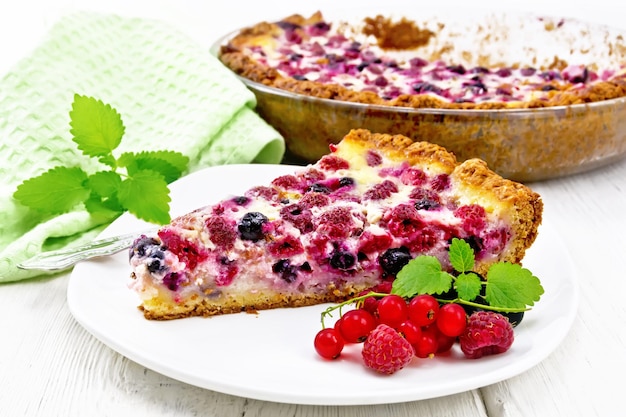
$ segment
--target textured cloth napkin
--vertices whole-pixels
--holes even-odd
[[[44,274],[40,271],[19,270],[16,264],[44,250],[83,243],[92,239],[105,227],[80,207],[69,213],[53,217],[43,217],[16,202],[12,195],[21,182],[56,166],[79,166],[89,172],[104,168],[81,153],[71,139],[69,114],[75,93],[96,98],[114,107],[120,114],[126,128],[121,144],[115,152],[153,150],[172,150],[181,152],[190,158],[190,173],[206,166],[237,163],[280,163],[284,152],[284,142],[281,136],[254,112],[255,96],[207,50],[163,22],[82,12],[64,17],[55,24],[37,48],[0,79],[0,282],[16,281]]]

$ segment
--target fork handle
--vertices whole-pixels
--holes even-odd
[[[79,262],[87,259],[114,254],[130,247],[134,240],[143,233],[148,232],[136,232],[134,233],[96,240],[84,245],[41,253],[17,265],[18,268],[28,270],[62,270],[74,265]]]

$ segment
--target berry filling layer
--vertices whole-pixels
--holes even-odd
[[[130,285],[147,299],[165,294],[177,303],[198,296],[210,299],[239,294],[321,294],[350,285],[356,288],[367,288],[385,279],[392,279],[409,260],[420,254],[435,255],[446,267],[448,246],[454,237],[465,239],[474,249],[477,261],[490,261],[501,255],[513,237],[510,225],[478,204],[464,201],[457,194],[448,174],[391,160],[372,149],[351,159],[334,153],[325,156],[317,164],[277,178],[269,185],[253,187],[242,195],[232,197],[180,217],[161,229],[155,237],[142,236],[135,242],[129,254],[135,280]]]

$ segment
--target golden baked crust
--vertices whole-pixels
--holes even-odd
[[[570,90],[568,83],[547,82],[553,90],[546,93],[546,97],[517,101],[451,102],[429,94],[405,94],[389,99],[370,91],[356,91],[344,86],[313,81],[296,79],[281,75],[276,69],[256,61],[242,52],[243,47],[253,45],[271,45],[275,43],[273,36],[283,30],[277,24],[264,21],[242,30],[226,44],[222,45],[218,54],[220,60],[236,74],[255,82],[298,94],[319,98],[395,107],[450,109],[493,109],[538,108],[589,103],[626,96],[626,81],[621,77],[595,83],[582,88]],[[366,23],[364,32],[375,36],[380,46],[390,50],[401,50],[427,43],[429,38],[437,35],[426,29],[421,29],[405,17],[397,23],[379,15],[364,19]],[[302,26],[324,21],[322,12],[316,12],[308,18],[298,14],[292,15],[280,20]],[[565,61],[556,57],[547,69],[561,70],[569,64]],[[304,38],[308,35],[296,29]]]
[[[225,300],[218,305],[198,296],[193,296],[183,302],[176,303],[168,300],[167,296],[157,297],[147,301],[138,307],[146,319],[153,320],[170,320],[191,317],[208,317],[218,315],[239,313],[243,312],[255,313],[261,310],[280,308],[294,308],[329,303],[337,303],[345,301],[353,297],[367,288],[363,287],[346,286],[339,291],[331,287],[325,295],[305,294],[294,295],[290,294],[244,294],[240,297]]]

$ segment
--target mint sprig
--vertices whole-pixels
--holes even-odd
[[[517,312],[526,311],[538,301],[544,290],[538,278],[520,265],[507,262],[498,262],[491,265],[484,280],[473,271],[475,261],[474,252],[468,243],[461,239],[453,238],[449,250],[449,260],[454,270],[452,273],[443,270],[440,262],[437,258],[430,256],[419,256],[411,260],[398,274],[392,285],[391,293],[407,298],[411,298],[418,294],[442,295],[445,293],[456,292],[456,297],[452,299],[442,298],[438,301],[446,303],[453,302],[501,312]]]
[[[97,159],[106,169],[90,174],[79,167],[58,166],[30,179],[22,181],[12,196],[23,205],[48,215],[53,215],[65,213],[82,204],[90,214],[112,219],[127,211],[139,218],[157,224],[165,224],[170,222],[169,206],[170,200],[168,184],[181,177],[188,167],[189,159],[181,153],[167,150],[123,153],[117,157],[113,154],[121,143],[125,130],[120,114],[108,104],[94,98],[76,94],[69,114],[72,139],[84,156]]]

